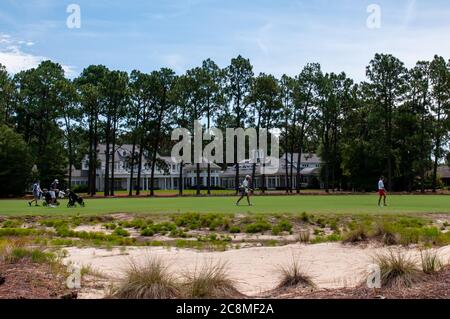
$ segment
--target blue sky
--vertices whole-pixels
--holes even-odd
[[[450,2],[446,0],[243,0],[129,0],[125,1],[113,0],[0,0],[0,61],[12,73],[35,66],[42,60],[47,58],[62,64],[70,77],[76,76],[85,67],[91,64],[104,64],[110,68],[128,71],[135,69],[147,72],[164,67],[170,67],[179,73],[201,64],[203,59],[212,58],[222,67],[228,65],[231,58],[240,54],[251,59],[256,73],[265,72],[279,76],[283,74],[296,75],[307,62],[320,62],[326,72],[345,72],[356,80],[364,80],[365,67],[376,52],[392,53],[405,62],[409,68],[418,60],[425,59],[430,60],[435,53],[450,59]],[[81,29],[69,29],[66,25],[67,16],[66,7],[72,3],[78,4],[81,9]],[[368,29],[366,22],[369,15],[366,8],[371,4],[378,4],[381,9],[381,29]]]

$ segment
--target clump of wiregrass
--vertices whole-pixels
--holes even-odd
[[[374,229],[373,237],[378,239],[385,245],[390,246],[394,245],[398,245],[400,241],[400,237],[388,223],[377,223],[375,226],[375,231]]]
[[[309,229],[303,229],[305,230],[300,230],[299,234],[298,239],[301,243],[309,243],[311,238],[310,239],[311,235]]]
[[[346,243],[355,243],[362,242],[366,241],[369,237],[368,231],[363,225],[359,226],[355,229],[348,232],[343,236],[343,242]]]
[[[34,263],[54,263],[57,259],[57,255],[53,253],[45,251],[45,248],[37,246],[31,246],[29,240],[20,238],[19,239],[3,240],[0,244],[0,261],[7,263],[13,264],[25,259],[30,261]]]
[[[374,262],[380,267],[381,282],[382,286],[388,288],[399,288],[410,287],[423,280],[423,274],[417,266],[413,259],[399,251],[390,250],[384,254],[379,254],[374,257]]]
[[[143,264],[139,264],[134,260],[130,260],[129,265],[125,272],[125,275],[117,287],[112,288],[109,297],[120,299],[175,299],[180,297],[180,287],[175,278],[168,270],[168,268],[163,261],[157,258],[148,257]]]
[[[196,267],[193,271],[186,271],[183,275],[184,279],[183,288],[185,298],[196,299],[232,299],[242,297],[242,294],[237,290],[235,281],[231,279],[227,270],[227,263],[221,262],[214,262],[210,261],[205,263],[199,268]]]
[[[32,248],[18,247],[12,249],[5,259],[6,263],[16,263],[22,260],[27,259],[34,263],[53,263],[56,259],[56,255],[52,253],[46,252],[40,248]]]
[[[96,278],[103,279],[107,279],[108,277],[107,275],[98,269],[92,267],[92,265],[83,265],[81,268],[81,275],[82,277],[89,276]]]
[[[284,265],[279,267],[280,280],[277,287],[279,289],[283,289],[295,287],[310,288],[314,288],[315,285],[310,275],[308,275],[302,267],[298,260],[293,256],[292,262],[288,265]]]
[[[428,249],[429,250],[421,250],[420,254],[421,256],[421,261],[422,271],[426,274],[433,274],[439,271],[443,268],[444,264],[443,262],[436,251]]]

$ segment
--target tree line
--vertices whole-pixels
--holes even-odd
[[[136,69],[130,73],[108,69],[102,65],[87,66],[76,79],[66,79],[62,65],[46,60],[37,67],[12,75],[0,63],[0,193],[5,195],[22,193],[32,179],[39,179],[46,185],[54,178],[65,180],[70,188],[72,181],[72,168],[80,168],[82,157],[88,156],[88,191],[92,196],[97,192],[96,171],[99,166],[99,144],[105,145],[105,196],[114,195],[115,151],[122,144],[132,144],[132,152],[127,160],[131,175],[129,194],[139,194],[140,188],[133,189],[135,182],[140,180],[144,164],[151,169],[150,190],[154,194],[155,170],[162,165],[157,154],[169,154],[174,143],[170,139],[171,130],[177,127],[193,129],[194,120],[202,120],[205,128],[252,127],[279,131],[281,152],[289,154],[285,160],[298,165],[285,167],[286,192],[300,192],[300,165],[301,154],[318,153],[322,159],[321,179],[326,191],[341,189],[362,191],[375,189],[377,177],[382,174],[386,176],[389,190],[407,191],[439,188],[438,165],[444,161],[450,162],[449,148],[450,130],[450,61],[436,55],[432,61],[420,61],[410,70],[396,57],[386,54],[376,54],[366,67],[366,81],[356,83],[344,73],[325,73],[317,62],[308,64],[294,77],[284,75],[279,79],[272,75],[263,73],[255,75],[250,60],[240,56],[233,59],[228,67],[220,68],[211,58],[180,76],[167,67],[147,74]],[[236,164],[235,185],[239,185],[239,166]],[[210,178],[205,188],[210,192]],[[208,178],[212,172],[208,163]],[[181,194],[184,187],[179,182]]]

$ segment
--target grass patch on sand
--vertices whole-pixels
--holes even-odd
[[[305,271],[302,267],[300,263],[297,259],[293,258],[292,262],[286,266],[281,266],[278,271],[280,274],[280,279],[279,283],[277,287],[278,289],[282,289],[296,287],[301,287],[305,288],[308,287],[316,287],[311,277]]]
[[[144,264],[140,265],[131,260],[128,268],[125,273],[125,276],[117,288],[113,288],[110,297],[120,299],[173,299],[181,297],[179,286],[174,277],[168,270],[167,266],[160,260],[155,258],[148,258]]]
[[[199,268],[189,272],[187,272],[183,275],[184,279],[183,285],[184,297],[191,299],[227,299],[238,298],[242,296],[236,288],[235,283],[229,276],[226,267],[226,263],[218,262],[217,263],[209,262],[210,263],[205,263]]]
[[[434,274],[441,270],[444,266],[444,262],[439,257],[437,252],[429,249],[430,250],[425,250],[421,251],[421,261],[422,271],[426,274]]]
[[[374,259],[375,263],[380,267],[381,275],[381,281],[382,287],[391,288],[400,288],[410,287],[424,279],[423,278],[423,274],[412,259],[399,251],[390,250],[388,253],[376,255]]]

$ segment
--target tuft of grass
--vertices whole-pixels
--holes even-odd
[[[219,262],[215,263],[210,262],[204,264],[200,269],[196,269],[191,272],[187,272],[183,275],[185,279],[184,286],[185,297],[192,299],[227,299],[236,298],[242,296],[235,287],[235,283],[229,276],[226,268],[227,264]]]
[[[121,237],[129,237],[130,235],[130,233],[121,227],[118,227],[114,229],[113,234],[114,235]]]
[[[113,223],[107,223],[102,226],[106,228],[104,229],[110,230],[114,230],[118,227],[117,226],[116,224],[112,222]]]
[[[400,241],[399,236],[395,231],[388,223],[377,223],[375,227],[375,231],[373,236],[380,239],[384,244],[390,246],[394,245],[398,245]]]
[[[23,222],[19,220],[10,219],[12,220],[7,220],[2,223],[2,228],[20,228],[23,224]]]
[[[53,263],[56,259],[56,254],[46,252],[41,249],[37,248],[15,247],[11,248],[7,255],[4,258],[5,262],[13,264],[19,262],[20,260],[27,259],[34,263]]]
[[[139,265],[134,261],[131,260],[129,267],[126,271],[125,276],[119,286],[112,291],[111,297],[121,299],[174,299],[180,297],[180,291],[178,283],[174,279],[173,275],[169,273],[166,265],[161,260],[154,258],[149,258],[143,265]]]
[[[35,236],[48,234],[51,232],[49,232],[42,230],[23,228],[0,228],[0,237],[16,237]]]
[[[365,228],[361,226],[345,234],[344,235],[343,243],[354,243],[366,241],[368,238],[369,237]]]
[[[330,242],[337,242],[342,240],[342,237],[337,233],[333,233],[327,236],[318,236],[316,237],[312,240],[311,241],[312,244],[316,244]]]
[[[309,230],[307,229],[303,230],[300,230],[299,235],[299,241],[302,243],[309,243],[311,235]]]
[[[425,251],[421,251],[421,259],[422,271],[426,274],[433,274],[437,272],[443,268],[443,263],[439,257],[436,251],[426,250]]]
[[[315,287],[314,283],[309,275],[305,273],[300,264],[294,257],[292,263],[287,266],[281,266],[279,270],[280,276],[280,281],[277,287],[279,289],[295,287]]]
[[[241,233],[241,228],[238,226],[232,226],[229,228],[229,232],[233,234],[240,233]]]
[[[388,253],[376,255],[374,259],[375,263],[380,267],[381,275],[381,283],[383,287],[394,288],[399,288],[410,287],[422,280],[422,274],[412,259],[403,254],[399,251],[395,252],[391,249]]]
[[[260,220],[256,222],[251,224],[246,225],[245,230],[245,232],[251,234],[262,233],[266,231],[271,230],[272,226],[267,221],[263,220]]]

